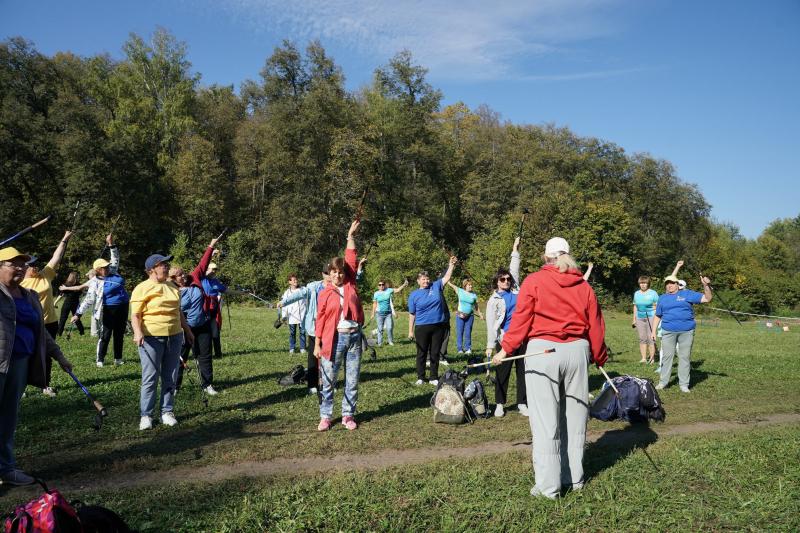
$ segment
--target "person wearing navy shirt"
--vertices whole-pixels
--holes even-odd
[[[409,322],[409,338],[415,340],[417,349],[416,366],[418,380],[416,385],[422,385],[425,379],[426,357],[429,352],[431,357],[431,377],[429,384],[438,385],[438,376],[439,356],[446,327],[446,322],[443,300],[443,288],[451,278],[457,258],[450,257],[447,271],[442,277],[431,284],[429,275],[426,271],[420,272],[417,278],[419,288],[410,294],[408,300]]]
[[[665,388],[670,380],[673,360],[678,344],[678,374],[680,390],[688,393],[690,381],[690,362],[695,326],[693,305],[710,302],[712,298],[709,278],[701,277],[704,293],[679,288],[678,279],[674,274],[665,278],[665,285],[666,293],[660,296],[656,308],[652,336],[654,342],[659,325],[663,328],[662,341],[663,354],[660,381],[656,388],[660,390]]]
[[[210,325],[213,350],[213,358],[222,358],[221,342],[220,337],[222,316],[221,311],[223,294],[227,293],[228,289],[217,277],[218,266],[214,263],[210,263],[205,276],[202,280],[203,289],[208,296],[213,298],[217,305],[213,306],[210,311],[211,320]]]

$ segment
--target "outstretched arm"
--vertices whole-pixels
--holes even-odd
[[[56,270],[63,257],[67,244],[73,234],[71,231],[66,231],[64,236],[55,250],[51,259],[47,264],[51,269]]]
[[[586,272],[584,273],[583,278],[584,280],[588,281],[589,278],[591,274],[593,267],[593,262],[588,262]]]
[[[671,275],[677,277],[678,272],[683,265],[684,265],[684,261],[683,260],[679,260],[676,264],[676,265]]]
[[[395,292],[399,292],[403,290],[404,288],[408,286],[409,283],[407,279],[405,279],[402,285],[395,289]]]
[[[448,284],[454,270],[455,265],[458,259],[454,256],[450,256],[449,262],[447,270],[442,278],[442,284]]]
[[[700,303],[706,303],[711,302],[713,298],[713,294],[710,286],[711,280],[707,277],[704,276],[700,278],[703,286],[703,291],[704,293]]]
[[[457,292],[458,292],[458,287],[451,282],[449,281],[448,280],[447,285],[450,287]]]

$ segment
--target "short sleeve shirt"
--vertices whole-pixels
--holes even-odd
[[[26,297],[14,298],[16,310],[16,322],[14,342],[12,350],[12,359],[18,359],[26,358],[33,355],[36,347],[37,335],[41,328],[38,310],[31,306]]]
[[[694,318],[693,305],[701,303],[703,294],[695,291],[685,289],[679,291],[674,294],[664,294],[660,296],[655,313],[661,320],[661,324],[664,331],[680,332],[694,330],[696,325]]]
[[[638,290],[634,293],[633,300],[634,305],[636,305],[637,313],[637,318],[652,318],[655,313],[653,306],[659,301],[659,295],[654,289],[649,289],[644,292]]]
[[[56,271],[52,269],[49,265],[45,265],[36,276],[23,279],[19,286],[35,291],[38,295],[43,311],[43,320],[45,324],[49,324],[53,322],[57,322],[59,317],[56,315],[52,287],[52,282],[56,276]]]
[[[386,288],[388,289],[376,291],[373,296],[373,301],[378,303],[378,313],[382,315],[387,315],[391,313],[391,299],[394,292],[394,288]]]
[[[440,278],[425,289],[420,288],[410,293],[408,301],[408,309],[409,313],[415,315],[415,325],[423,325],[439,324],[447,321],[443,307],[443,296],[442,298],[443,285]]]
[[[178,287],[171,282],[156,282],[148,279],[137,285],[132,294],[130,304],[131,314],[142,314],[143,333],[148,336],[171,336],[181,332],[180,307],[180,293]]]
[[[474,306],[477,300],[477,294],[470,292],[468,292],[460,287],[457,291],[459,303],[458,306],[458,312],[468,315],[472,314],[474,310]]]

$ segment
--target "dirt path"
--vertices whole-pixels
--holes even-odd
[[[164,471],[148,471],[104,478],[73,477],[52,482],[53,486],[68,494],[91,490],[134,488],[151,485],[163,485],[173,482],[213,483],[243,477],[267,477],[286,474],[312,474],[327,471],[377,470],[395,466],[410,465],[451,458],[469,458],[486,454],[499,454],[517,451],[529,451],[530,441],[504,441],[459,448],[389,449],[367,455],[340,455],[329,457],[309,457],[278,459],[265,462],[248,461],[231,464],[180,467]],[[711,432],[743,430],[778,425],[800,423],[800,413],[784,413],[764,416],[755,420],[746,422],[728,421],[703,422],[674,426],[629,427],[625,429],[588,432],[586,441],[593,444],[602,438],[604,444],[612,445],[653,442],[657,438],[705,434]]]

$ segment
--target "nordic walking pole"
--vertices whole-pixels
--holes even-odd
[[[366,198],[368,192],[368,188],[365,188],[359,203],[357,207],[356,212],[354,219],[360,221],[363,214],[364,206]]]
[[[111,228],[109,232],[109,234],[113,235],[118,222],[121,216],[121,214],[120,214],[113,220]],[[100,254],[99,252],[98,257],[102,257],[106,250],[108,246],[104,241],[104,244],[102,248]]]
[[[98,401],[94,398],[88,390],[80,381],[71,370],[65,370],[69,375],[81,389],[97,412],[94,418],[94,428],[99,431],[102,425],[103,418],[109,415],[105,407]]]
[[[523,208],[522,213],[521,220],[519,226],[518,233],[518,237],[522,240],[523,233],[525,220],[526,216],[529,212],[528,208]]]
[[[544,351],[504,358],[503,360],[504,364],[505,362],[534,356],[547,354],[556,352],[556,348],[551,348]],[[467,368],[475,368],[485,366],[492,365],[492,361],[486,361],[488,362],[476,363],[467,365]]]
[[[6,245],[23,236],[46,223],[52,218],[52,215],[48,215],[48,216],[41,220],[16,233],[0,242],[0,247],[6,246]]]
[[[598,368],[601,372],[605,378],[607,382],[614,391],[615,395],[619,396],[619,392],[618,390],[611,379],[602,366],[598,366]]]
[[[718,297],[723,306],[726,310],[734,319],[740,326],[744,326],[743,325],[736,315],[733,313],[728,305],[718,292],[714,288],[712,284],[711,284],[709,279],[708,287],[716,297]],[[701,279],[705,277],[701,271],[699,271]]]

